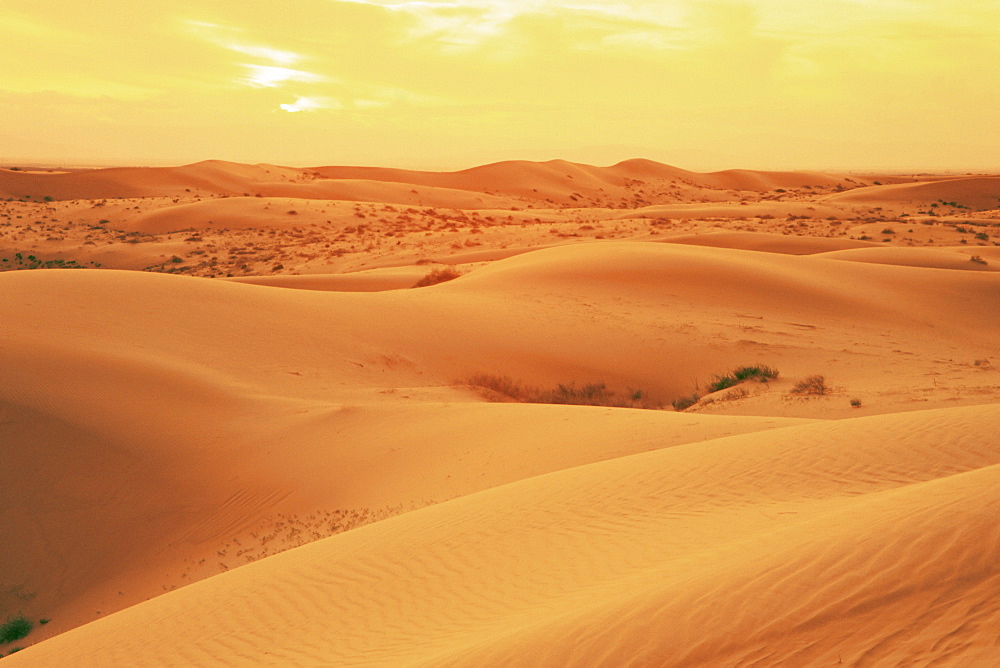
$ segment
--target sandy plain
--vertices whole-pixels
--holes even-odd
[[[1000,656],[1000,176],[727,171],[705,174],[634,159],[607,168],[563,162],[505,162],[447,174],[360,167],[295,168],[210,161],[174,168],[0,169],[0,514],[0,615],[33,620],[29,636],[0,646],[6,666],[225,665],[994,666]],[[720,375],[754,364],[780,373],[711,391]],[[415,288],[431,272],[459,277]],[[523,400],[568,401],[588,393],[593,406]]]

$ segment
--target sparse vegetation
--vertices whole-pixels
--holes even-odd
[[[61,259],[47,260],[43,260],[33,255],[24,256],[20,253],[16,253],[13,258],[0,258],[0,271],[10,270],[31,269],[81,269],[87,266],[79,264],[76,260],[65,260]],[[94,267],[99,267],[100,263],[90,262],[89,264]]]
[[[670,403],[676,411],[682,411],[690,407],[699,401],[700,395],[696,392],[689,395],[675,399]]]
[[[730,401],[735,401],[749,396],[749,391],[744,387],[736,387],[720,396],[716,400],[725,402]]]
[[[853,407],[857,408],[862,406],[862,402],[859,398],[854,398],[850,400],[850,405]]]
[[[779,374],[778,370],[772,367],[764,365],[754,365],[748,366],[740,367],[726,374],[717,374],[713,377],[713,381],[708,386],[709,392],[716,392],[736,385],[743,382],[751,380],[762,382],[777,378]]]
[[[488,401],[511,401],[515,402],[636,408],[656,409],[662,406],[650,402],[642,390],[631,390],[624,392],[617,392],[608,388],[605,383],[589,383],[577,388],[576,383],[558,384],[554,389],[546,389],[525,385],[506,376],[486,374],[477,374],[468,378],[464,383],[476,389]]]
[[[978,255],[973,255],[969,258],[971,262],[984,265],[988,265],[988,263],[985,259]]]
[[[820,396],[828,394],[830,389],[826,384],[824,375],[813,375],[797,382],[790,391],[793,394],[803,396]]]
[[[452,280],[457,278],[463,274],[451,266],[433,270],[415,283],[413,287],[425,287]]]
[[[9,619],[0,626],[0,644],[7,644],[25,637],[29,634],[33,627],[32,622],[22,615]]]
[[[778,377],[780,372],[774,367],[761,364],[755,364],[736,368],[726,374],[715,374],[712,381],[707,387],[709,393],[718,392],[738,385],[744,382],[754,380],[765,383]],[[697,403],[702,397],[697,391],[689,395],[680,397],[670,402],[676,411],[681,411],[686,409]],[[718,398],[719,401],[734,401],[749,396],[749,391],[745,388],[740,388]]]

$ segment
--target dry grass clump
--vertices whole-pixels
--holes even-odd
[[[554,389],[546,389],[525,385],[508,377],[489,374],[476,374],[466,379],[465,384],[470,386],[486,399],[490,401],[598,406],[613,407],[657,409],[662,407],[652,402],[639,390],[623,392],[612,391],[603,383],[592,383],[577,387],[575,383],[568,384],[558,384]]]
[[[828,394],[831,389],[826,385],[824,376],[820,375],[812,375],[796,383],[790,391],[793,394],[804,396],[820,396]]]
[[[695,393],[674,399],[671,404],[676,411],[682,411],[690,407],[698,402],[700,398],[700,396],[696,391]]]
[[[452,266],[448,266],[440,269],[433,270],[415,283],[413,287],[424,287],[452,280],[462,275],[461,273]]]

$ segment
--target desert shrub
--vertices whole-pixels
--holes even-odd
[[[709,392],[716,392],[734,386],[740,382],[732,374],[725,374],[721,375],[715,375],[712,382],[709,383],[708,388]]]
[[[850,404],[851,406],[856,408],[862,406],[862,402],[859,398],[855,398],[850,400]]]
[[[575,383],[559,384],[554,389],[545,389],[525,385],[508,377],[488,374],[477,374],[468,378],[464,383],[473,387],[488,401],[513,401],[525,403],[536,403],[634,408],[661,408],[650,401],[641,390],[632,390],[621,392],[611,390],[603,383],[590,383],[577,387]]]
[[[775,379],[779,376],[779,371],[772,367],[765,365],[755,365],[737,368],[731,374],[740,381],[751,380],[756,380],[760,382],[766,382],[771,379]]]
[[[414,287],[425,287],[452,280],[461,276],[461,273],[452,266],[448,266],[440,269],[433,270],[415,283]]]
[[[740,367],[726,374],[714,374],[712,382],[708,385],[709,392],[715,392],[732,387],[742,382],[750,380],[756,380],[760,382],[767,382],[768,380],[777,378],[779,374],[778,370],[772,367],[765,365],[752,365]]]
[[[32,622],[23,616],[18,616],[9,619],[0,626],[0,644],[6,644],[26,637],[32,629]]]
[[[507,399],[518,401],[527,401],[526,397],[533,392],[509,377],[486,374],[476,374],[465,380],[467,384],[477,389],[487,400],[496,401]]]
[[[536,401],[540,403],[603,406],[632,407],[634,395],[623,395],[609,390],[604,383],[591,383],[578,388],[573,384],[566,385],[560,384],[554,389],[540,394],[535,397]]]
[[[988,265],[988,263],[985,259],[978,255],[973,255],[969,258],[971,262],[984,265]]]
[[[749,391],[744,387],[737,387],[719,397],[719,401],[735,401],[749,396]]]
[[[700,397],[697,392],[692,394],[675,399],[670,403],[676,411],[682,411],[690,407],[699,401]]]
[[[816,396],[825,395],[830,391],[828,386],[826,385],[824,376],[820,375],[814,375],[801,380],[794,385],[790,392],[797,395]]]

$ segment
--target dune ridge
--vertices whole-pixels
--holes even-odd
[[[0,170],[0,195],[7,197],[51,197],[57,200],[173,196],[189,193],[235,196],[244,195],[393,202],[417,200],[404,194],[401,185],[422,187],[427,198],[445,199],[452,190],[450,206],[475,203],[481,209],[504,200],[483,197],[491,195],[528,200],[549,200],[565,204],[583,196],[597,197],[604,188],[623,189],[632,182],[661,181],[708,189],[762,191],[785,187],[846,185],[845,178],[820,173],[735,170],[702,174],[646,160],[626,161],[607,168],[556,160],[547,162],[507,161],[454,172],[429,172],[367,167],[333,167],[295,168],[263,164],[249,165],[213,160],[177,167],[113,168],[47,173]],[[458,193],[477,192],[476,199]]]

